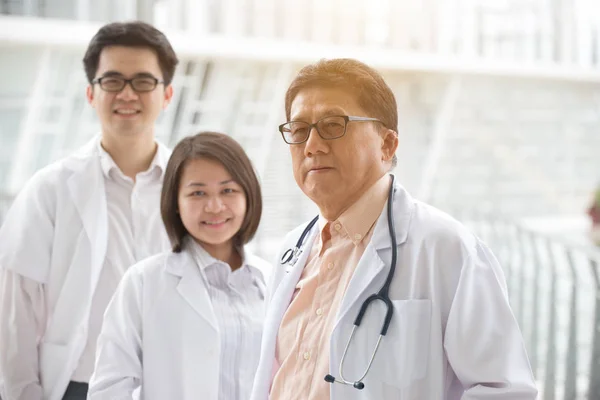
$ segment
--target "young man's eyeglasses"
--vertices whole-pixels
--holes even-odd
[[[162,84],[165,82],[151,76],[141,76],[130,79],[125,79],[124,77],[114,76],[106,76],[97,78],[92,81],[92,84],[98,84],[103,91],[110,92],[119,92],[123,90],[128,83],[135,92],[149,92],[154,90],[158,84]]]

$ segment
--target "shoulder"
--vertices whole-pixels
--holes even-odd
[[[167,251],[165,252],[159,253],[146,258],[138,262],[129,268],[128,273],[140,275],[147,275],[151,274],[156,273],[165,267],[168,263],[181,256],[181,253],[175,253],[171,251]]]
[[[167,264],[172,261],[174,257],[178,257],[180,253],[174,253],[170,251],[153,255],[136,263],[127,270],[123,279],[130,282],[136,282],[143,284],[152,281],[161,281],[164,276]]]
[[[66,159],[60,159],[40,169],[34,173],[30,179],[26,182],[21,191],[25,193],[42,190],[50,190],[64,184],[65,173],[68,173],[68,168],[66,168]]]
[[[65,185],[69,177],[78,170],[82,170],[88,168],[90,163],[98,158],[98,151],[90,144],[88,144],[67,156],[57,160],[47,165],[36,171],[26,183],[21,191],[27,192],[42,190],[54,190]]]
[[[453,256],[463,259],[467,254],[475,252],[478,245],[479,240],[465,225],[449,214],[431,205],[415,199],[404,189],[400,188],[397,204],[395,208],[396,215],[394,219],[396,223],[396,231],[404,230],[407,242],[414,251],[444,254],[444,259]]]
[[[265,281],[269,280],[272,273],[272,264],[266,260],[250,252],[245,250],[245,259],[246,257],[245,263],[259,271],[262,275]]]
[[[449,245],[458,245],[471,248],[476,245],[477,239],[470,229],[451,215],[432,206],[421,202],[416,201],[413,216],[411,220],[411,233],[425,241],[432,244],[440,244],[445,243]]]

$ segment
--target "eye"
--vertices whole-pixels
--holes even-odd
[[[124,81],[122,78],[112,77],[103,77],[100,82],[100,84],[103,88],[108,89],[116,89],[122,87]]]
[[[231,188],[225,188],[224,190],[223,188],[223,193],[228,194],[230,194],[236,192],[235,189]]]
[[[132,83],[136,88],[138,90],[143,91],[147,91],[151,90],[156,86],[156,82],[154,79],[145,77],[141,77],[133,79]]]
[[[202,191],[195,191],[191,193],[190,192],[190,196],[202,196],[206,193]]]

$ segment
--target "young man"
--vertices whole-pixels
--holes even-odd
[[[93,371],[96,340],[100,331],[104,310],[126,269],[141,259],[168,249],[169,244],[160,216],[159,200],[163,174],[170,151],[154,139],[154,126],[160,112],[168,106],[173,94],[171,83],[178,60],[169,42],[163,33],[143,22],[108,24],[101,28],[90,42],[83,61],[89,83],[86,94],[101,123],[101,134],[77,152],[38,171],[25,186],[14,202],[0,231],[0,369],[4,383],[3,400],[37,400],[86,399],[87,384]]]

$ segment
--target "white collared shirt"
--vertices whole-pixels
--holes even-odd
[[[219,400],[245,400],[249,399],[255,374],[259,359],[265,308],[264,310],[265,285],[262,273],[256,266],[250,265],[244,260],[241,267],[233,272],[227,263],[214,258],[195,241],[188,239],[185,245],[190,246],[192,254],[202,273],[218,324],[221,339],[219,395]]]
[[[94,369],[96,341],[100,333],[104,312],[123,275],[128,268],[140,260],[169,249],[169,242],[160,214],[160,195],[162,187],[162,181],[169,155],[165,148],[159,145],[149,168],[145,171],[137,174],[135,181],[129,177],[125,176],[111,157],[98,142],[101,167],[104,180],[107,205],[108,227],[108,238],[106,256],[92,302],[87,343],[77,368],[70,379],[79,382],[88,382]]]

